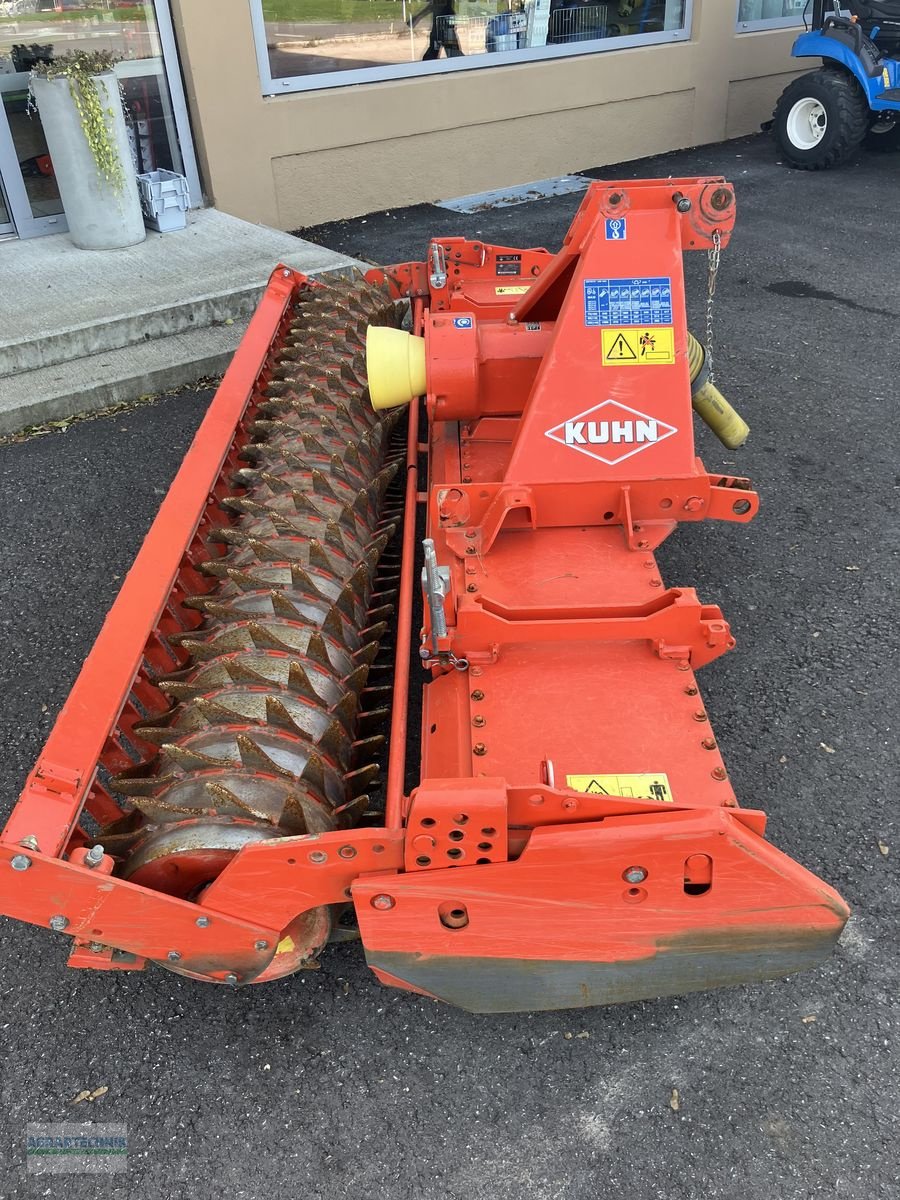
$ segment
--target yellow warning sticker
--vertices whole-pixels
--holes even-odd
[[[674,799],[669,783],[668,776],[664,773],[610,774],[602,774],[566,775],[566,784],[570,789],[584,793],[646,799],[666,803],[673,803]]]
[[[276,948],[276,955],[289,953],[295,950],[295,944],[290,935],[286,935],[278,944]]]
[[[517,285],[513,286],[499,286],[494,289],[497,296],[508,295],[519,295],[527,293],[531,285]]]
[[[673,365],[675,360],[674,326],[656,326],[638,327],[605,327],[601,329],[602,353],[602,363],[606,366],[637,365]]]

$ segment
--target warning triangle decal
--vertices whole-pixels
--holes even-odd
[[[637,361],[637,355],[623,334],[619,334],[606,356],[607,360],[618,361]]]

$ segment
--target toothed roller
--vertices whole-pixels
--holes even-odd
[[[274,363],[267,395],[248,416],[240,466],[231,478],[232,493],[220,501],[223,523],[208,532],[209,559],[198,566],[210,589],[185,598],[184,608],[203,615],[204,625],[170,639],[190,660],[182,669],[159,677],[156,686],[173,704],[164,716],[135,722],[134,737],[159,749],[155,757],[113,778],[112,786],[130,802],[143,823],[130,816],[107,831],[107,842],[121,854],[120,872],[131,880],[195,900],[242,846],[272,837],[321,832],[350,824],[366,809],[377,773],[390,688],[379,654],[379,639],[388,629],[398,574],[395,559],[380,561],[396,527],[400,496],[390,495],[403,444],[392,436],[397,414],[381,419],[368,403],[363,350],[368,324],[399,324],[402,315],[379,287],[360,281],[315,287],[305,294]],[[330,932],[331,912],[323,909],[284,939],[264,976],[271,978],[312,962]]]

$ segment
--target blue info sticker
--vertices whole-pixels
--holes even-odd
[[[586,326],[622,326],[669,325],[673,324],[671,277],[655,277],[653,278],[597,279],[584,281],[584,318]]]
[[[627,223],[626,218],[616,218],[607,218],[605,222],[606,236],[606,240],[617,241],[627,240]]]
[[[458,329],[470,329],[473,325],[473,317],[456,317],[452,319],[454,327]]]

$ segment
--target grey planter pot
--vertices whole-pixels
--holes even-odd
[[[33,89],[69,228],[69,233],[76,246],[85,249],[117,249],[143,242],[146,235],[117,79],[112,71],[94,77],[103,107],[113,112],[107,123],[123,169],[124,186],[118,194],[99,174],[72,98],[68,78],[49,80],[37,76],[33,81]]]

